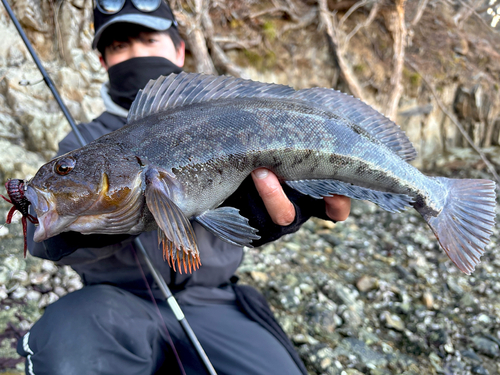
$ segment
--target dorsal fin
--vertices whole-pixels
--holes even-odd
[[[416,158],[416,152],[408,138],[398,125],[368,105],[353,97],[332,89],[320,88],[305,89],[296,91],[289,86],[265,83],[225,76],[216,76],[183,72],[179,74],[173,74],[150,81],[143,90],[140,90],[130,109],[127,121],[129,123],[151,114],[159,112],[168,108],[227,98],[247,97],[260,98],[283,98],[312,103],[316,106],[346,119],[358,126],[386,145],[404,160],[410,161]]]
[[[404,160],[409,161],[414,160],[417,154],[415,149],[403,130],[395,123],[381,113],[377,111],[367,104],[356,98],[336,90],[324,88],[313,88],[296,91],[291,98],[313,102],[320,107],[341,117],[346,118],[366,131],[387,146]]]
[[[226,98],[247,97],[261,97],[274,98],[287,97],[295,93],[294,89],[288,86],[258,82],[244,79],[224,76],[215,76],[200,74],[182,73],[178,74],[172,74],[166,77],[162,76],[155,81],[151,79],[144,89],[140,90],[130,109],[127,122],[137,120],[145,116],[168,108]]]

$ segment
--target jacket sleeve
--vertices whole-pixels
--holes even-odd
[[[75,232],[64,232],[39,243],[33,242],[33,235],[35,228],[34,224],[28,223],[27,239],[29,252],[34,256],[41,258],[57,261],[81,248],[103,248],[121,242],[130,241],[135,237],[127,234],[121,235],[103,235],[99,234],[87,235]],[[105,257],[109,255],[117,249],[110,247],[107,255],[105,250],[101,255]]]
[[[330,220],[326,214],[325,203],[322,199],[316,199],[302,194],[291,188],[286,185],[282,185],[285,192],[295,208],[296,214],[294,222],[287,226],[280,226],[274,223],[269,215],[265,206],[256,189],[251,176],[248,176],[240,186],[222,205],[234,207],[240,210],[240,214],[249,219],[249,224],[258,230],[257,234],[262,238],[251,243],[256,247],[275,240],[287,234],[294,233],[312,216],[327,220]]]

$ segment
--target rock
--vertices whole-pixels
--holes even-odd
[[[38,285],[46,283],[49,279],[51,275],[48,273],[44,273],[46,272],[42,273],[35,273],[30,276],[30,280],[33,285]]]
[[[375,278],[365,275],[363,276],[357,281],[356,286],[360,292],[367,292],[376,288],[377,288],[378,284],[378,280]]]
[[[335,358],[341,355],[348,356],[352,354],[356,355],[361,363],[369,368],[383,367],[387,365],[388,361],[385,356],[370,348],[363,342],[357,339],[353,338],[346,338],[341,341],[341,343],[334,349],[333,354]]]
[[[41,267],[43,271],[51,275],[53,275],[58,272],[58,268],[54,263],[54,262],[48,260],[44,260],[42,261],[42,265]]]
[[[38,301],[41,297],[42,294],[39,292],[34,290],[30,290],[26,295],[26,299],[29,301]]]
[[[27,295],[28,291],[25,287],[19,286],[11,293],[11,297],[15,300],[20,300],[24,298]]]
[[[257,271],[251,271],[250,274],[253,280],[257,282],[263,283],[263,284],[267,283],[268,279],[268,275],[266,273]]]
[[[434,298],[431,292],[429,291],[425,291],[422,296],[422,300],[426,308],[429,310],[433,309],[434,303]]]
[[[476,301],[474,297],[471,293],[466,293],[461,297],[460,301],[460,305],[463,307],[475,307],[476,305]]]
[[[428,336],[428,340],[429,344],[437,348],[444,345],[448,342],[449,338],[447,333],[446,330],[442,329],[438,329],[438,330],[431,331]]]
[[[381,368],[376,368],[374,369],[370,369],[369,375],[392,375],[392,372],[389,370]]]
[[[364,303],[356,298],[360,295],[356,290],[352,290],[338,283],[328,282],[323,288],[323,292],[333,301],[339,304],[343,304],[349,309],[356,312],[361,318],[363,314]]]
[[[81,102],[84,98],[84,94],[87,83],[83,79],[80,73],[68,67],[62,67],[58,72],[57,81],[60,93],[69,99],[75,101]]]
[[[386,327],[394,329],[398,331],[404,331],[405,327],[405,325],[402,319],[398,316],[394,314],[389,313],[388,311],[383,311],[380,317],[380,321],[384,322]]]
[[[9,48],[8,53],[8,57],[9,65],[12,66],[20,66],[25,61],[26,57],[25,53],[21,50],[15,45],[14,45]]]
[[[469,51],[469,47],[468,42],[466,38],[460,38],[458,42],[453,46],[453,50],[457,53],[461,55],[467,55]]]
[[[47,15],[44,15],[42,11],[36,11],[41,5],[39,1],[33,0],[20,0],[15,3],[16,15],[17,13],[19,18],[18,20],[23,26],[40,32],[48,32],[48,22]]]
[[[342,320],[335,314],[335,307],[326,305],[318,304],[312,304],[307,310],[306,315],[310,324],[312,324],[315,329],[318,333],[333,333],[337,327],[338,327],[342,324]]]
[[[17,256],[12,254],[11,254],[4,258],[3,263],[11,273],[11,277],[17,270],[21,270],[25,269],[25,261]]]
[[[481,323],[488,324],[492,323],[491,322],[491,318],[488,315],[484,314],[479,314],[481,315],[477,316],[477,321]]]
[[[297,334],[292,337],[293,342],[297,345],[308,344],[315,345],[319,343],[320,342],[312,337],[313,336],[301,334]]]
[[[24,271],[25,270],[21,270],[19,271],[14,271],[12,274],[12,275],[11,279],[14,280],[18,281],[22,286],[28,286],[30,283],[28,272]]]
[[[7,289],[5,285],[0,285],[0,301],[1,301],[7,298],[8,296]]]
[[[347,369],[343,371],[342,371],[341,375],[363,375],[363,373],[355,369]]]
[[[77,276],[77,277],[70,278],[67,282],[65,286],[68,292],[73,292],[73,291],[81,289],[83,286],[83,284],[80,279],[78,275]]]
[[[464,291],[460,285],[456,282],[455,278],[454,278],[450,276],[450,277],[447,278],[447,284],[449,288],[449,289],[458,295],[462,295],[464,292]]]
[[[305,364],[308,368],[313,370],[315,373],[329,375],[340,375],[343,366],[335,358],[333,354],[333,350],[323,344],[313,345],[304,344],[299,349],[299,353]]]
[[[305,283],[301,283],[299,286],[300,289],[302,293],[303,293],[306,295],[312,294],[315,290],[315,289],[312,285]]]
[[[444,371],[441,364],[442,362],[441,358],[435,353],[433,351],[429,356],[429,360],[434,369],[439,373],[444,373]]]
[[[5,113],[0,113],[0,122],[3,126],[0,126],[0,138],[7,140],[16,144],[20,145],[24,144],[24,136],[22,126],[11,116]]]
[[[54,293],[60,297],[61,297],[67,294],[67,293],[66,289],[63,288],[59,286],[56,286],[53,291],[54,291]]]
[[[465,349],[460,352],[462,357],[466,359],[469,362],[474,364],[478,364],[482,363],[482,360],[473,350],[469,349]]]
[[[479,365],[480,366],[473,366],[471,369],[472,374],[479,375],[489,375],[489,372],[484,367]]]
[[[474,336],[471,340],[472,340],[475,350],[481,354],[487,355],[492,358],[496,358],[500,356],[500,350],[499,345],[495,342],[486,338],[478,336]]]
[[[3,181],[9,178],[18,178],[23,179],[31,177],[35,174],[38,169],[44,162],[42,158],[34,153],[27,151],[21,147],[11,143],[8,141],[0,138],[0,160],[2,161],[0,164],[0,177]]]
[[[64,51],[66,52],[63,57],[65,58],[67,64],[71,66],[73,69],[78,70],[82,68],[82,67],[75,64],[72,51],[75,47],[79,45],[79,39],[80,35],[79,30],[81,26],[83,12],[68,2],[64,2],[61,7],[58,16],[58,21],[60,25],[62,42]]]
[[[38,306],[40,309],[44,308],[49,305],[53,303],[59,299],[59,296],[56,294],[52,292],[48,292],[50,293],[43,294],[40,299],[38,305]]]
[[[81,104],[82,110],[82,116],[80,117],[80,121],[85,122],[89,122],[93,119],[99,116],[105,109],[102,99],[98,98],[93,98],[89,96],[85,96]]]
[[[61,113],[51,114],[37,113],[36,116],[31,113],[23,115],[22,122],[26,129],[27,143],[30,150],[44,154],[48,158],[52,157],[57,152],[58,144],[65,136],[69,131],[69,126],[67,121]]]
[[[0,266],[0,285],[5,285],[8,281],[10,278],[10,271],[5,267],[1,265]]]

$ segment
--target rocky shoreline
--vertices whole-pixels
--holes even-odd
[[[346,222],[336,224],[314,219],[306,223],[300,231],[261,248],[248,249],[238,274],[242,282],[253,285],[264,293],[280,322],[296,346],[311,374],[345,375],[428,374],[500,374],[500,252],[496,251],[500,239],[497,227],[479,266],[471,276],[463,275],[440,249],[430,229],[413,209],[399,215],[388,213],[369,203],[355,201],[353,205],[352,214]],[[21,224],[17,222],[0,230],[0,333],[0,368],[18,374],[25,366],[15,352],[15,342],[42,313],[43,308],[65,294],[81,287],[79,277],[68,267],[57,267],[51,262],[22,256]],[[0,203],[0,210],[3,218],[9,206],[5,203]],[[482,171],[470,170],[466,173],[484,178]]]

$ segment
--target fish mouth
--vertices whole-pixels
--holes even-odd
[[[77,219],[77,217],[67,216],[61,217],[57,212],[52,193],[48,193],[32,187],[28,185],[25,195],[32,205],[38,217],[38,223],[33,238],[35,242],[40,242],[59,234],[65,230],[65,228]]]

